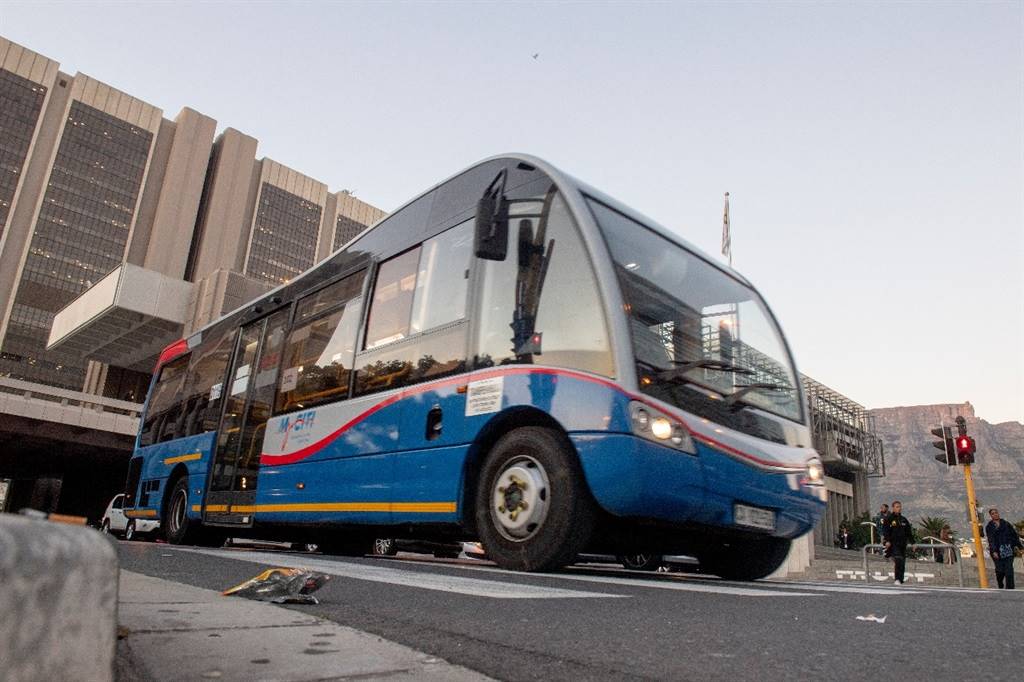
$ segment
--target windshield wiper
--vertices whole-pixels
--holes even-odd
[[[746,375],[753,375],[754,371],[748,368],[736,365],[723,361],[711,359],[687,361],[671,361],[676,367],[672,369],[659,371],[656,376],[660,379],[664,379],[668,380],[680,378],[693,369],[704,368]]]
[[[737,390],[729,394],[725,398],[726,405],[732,405],[739,401],[744,395],[753,391],[761,390],[789,391],[794,390],[792,387],[773,383],[753,383],[755,384],[736,385]]]

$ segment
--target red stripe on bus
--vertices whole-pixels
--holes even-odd
[[[392,396],[377,404],[355,417],[335,431],[320,440],[293,453],[283,454],[261,453],[260,461],[262,465],[290,464],[305,459],[335,440],[348,430],[378,411],[407,397],[456,384],[507,375],[536,374],[561,375],[595,383],[612,389],[632,399],[643,403],[655,409],[665,411],[666,407],[654,404],[644,396],[630,393],[612,381],[583,373],[563,369],[515,367],[504,369],[484,371],[468,377],[464,376],[446,379],[408,389]],[[773,468],[794,468],[777,462],[769,461],[735,448],[710,437],[697,433],[677,414],[672,414],[692,436],[710,446],[760,465]]]
[[[311,456],[360,422],[382,409],[408,397],[448,386],[500,376],[524,374],[538,374],[561,375],[593,382],[609,387],[624,393],[623,389],[613,382],[585,374],[566,370],[547,368],[526,368],[521,367],[481,372],[468,377],[464,376],[440,380],[434,383],[426,384],[405,390],[386,399],[358,415],[333,432],[316,442],[292,453],[280,454],[261,453],[260,462],[265,465],[284,464],[293,463]]]
[[[166,347],[161,353],[156,364],[155,371],[168,362],[180,356],[188,351],[187,339],[180,339]]]

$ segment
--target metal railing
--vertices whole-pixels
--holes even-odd
[[[0,393],[12,394],[31,400],[38,400],[60,404],[66,406],[77,406],[93,409],[98,412],[102,412],[126,415],[134,418],[138,418],[143,406],[142,404],[66,389],[15,379],[0,377]]]
[[[957,566],[959,586],[964,588],[963,562],[960,557],[956,557],[952,553],[957,551],[955,545],[936,540],[934,543],[916,543],[907,545],[907,549],[923,549],[940,550],[944,552],[949,551],[954,558],[953,563]],[[882,544],[867,544],[862,549],[862,561],[865,578],[868,574],[868,557],[869,549],[875,548],[884,550],[885,546]]]

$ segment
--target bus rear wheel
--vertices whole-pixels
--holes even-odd
[[[511,431],[498,440],[484,460],[478,483],[475,513],[478,532],[489,557],[502,568],[523,571],[546,571],[560,568],[572,562],[589,541],[595,525],[595,507],[571,445],[563,435],[549,428],[525,427]]]
[[[702,555],[699,559],[702,570],[728,580],[749,581],[766,577],[778,569],[787,558],[791,543],[789,539],[768,537],[754,540],[747,540],[726,544]]]
[[[199,524],[189,519],[189,485],[187,476],[182,476],[176,480],[172,488],[161,519],[161,530],[168,543],[180,545],[187,544],[195,544],[199,538]]]

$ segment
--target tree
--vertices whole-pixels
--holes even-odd
[[[935,517],[925,516],[920,521],[920,527],[921,531],[920,536],[925,537],[930,536],[938,539],[941,535],[942,528],[949,525],[949,521],[944,517]]]
[[[853,547],[861,547],[870,543],[871,539],[871,527],[866,525],[860,525],[864,522],[871,521],[869,512],[865,512],[849,520],[845,515],[840,525],[844,525],[853,537]],[[875,534],[875,542],[879,543],[879,533],[876,529]]]

